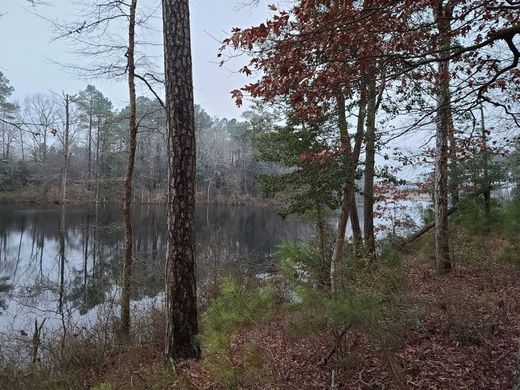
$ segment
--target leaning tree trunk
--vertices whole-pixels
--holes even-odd
[[[375,166],[375,129],[376,121],[377,97],[375,66],[371,66],[369,71],[367,113],[366,142],[366,150],[364,184],[364,237],[366,250],[369,258],[372,259],[375,255],[374,217],[374,188]]]
[[[345,103],[344,96],[340,93],[337,97],[338,119],[340,131],[341,145],[344,153],[349,154],[350,158],[346,167],[346,178],[343,187],[343,195],[334,248],[331,260],[330,269],[330,284],[332,293],[336,292],[336,271],[342,259],[345,243],[346,228],[352,208],[354,198],[355,176],[363,138],[364,123],[366,108],[366,87],[364,79],[361,84],[359,106],[359,112],[353,152],[350,142],[345,115]]]
[[[165,67],[166,111],[169,138],[168,145],[169,170],[168,175],[168,194],[167,213],[168,227],[166,253],[166,319],[165,358],[167,363],[172,360],[195,358],[199,356],[199,349],[196,344],[196,336],[198,332],[195,268],[195,166],[196,160],[192,71],[189,11],[189,0],[163,0],[163,15]]]
[[[124,183],[124,195],[123,200],[125,240],[122,290],[121,303],[121,335],[123,339],[128,339],[130,334],[130,293],[132,272],[133,252],[132,200],[132,179],[133,175],[136,150],[137,129],[136,116],[135,66],[134,58],[135,42],[135,20],[137,0],[132,0],[130,8],[129,27],[129,36],[127,56],[128,60],[127,66],[128,72],[128,80],[130,107],[129,120],[129,145],[127,167]]]
[[[451,104],[449,87],[450,79],[449,60],[444,60],[439,63],[436,90],[437,96],[436,141],[435,182],[435,200],[434,204],[435,214],[435,227],[436,257],[437,269],[439,273],[445,273],[450,271],[452,267],[449,248],[448,202],[448,145]],[[449,47],[449,39],[446,35],[449,33],[452,11],[443,5],[443,0],[440,0],[436,12],[436,21],[441,38],[440,45],[441,50],[445,50]],[[441,56],[446,54],[441,51]]]

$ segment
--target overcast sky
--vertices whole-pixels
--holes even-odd
[[[74,93],[86,86],[87,81],[78,79],[53,62],[66,63],[80,60],[72,56],[65,42],[61,41],[51,42],[52,30],[48,22],[32,13],[32,8],[27,6],[25,0],[0,0],[0,13],[4,14],[0,19],[0,69],[10,81],[15,90],[14,97],[21,102],[26,95],[50,91]],[[247,80],[244,76],[234,73],[240,64],[236,62],[225,69],[219,67],[216,56],[219,44],[215,38],[222,39],[236,26],[247,27],[264,21],[270,15],[266,5],[274,2],[261,0],[259,6],[253,9],[240,6],[245,0],[190,0],[194,75],[195,100],[211,114],[221,117],[239,117],[243,110],[236,108],[228,92],[243,85]],[[71,0],[48,0],[53,6],[40,6],[34,11],[46,18],[65,20],[78,20]],[[127,103],[127,87],[123,81],[95,80],[89,82],[95,85],[119,107]],[[139,0],[138,7],[156,7],[158,0]],[[161,28],[160,14],[152,22],[159,32]],[[138,87],[138,91],[147,92],[144,88]],[[82,0],[87,4],[91,0]],[[236,61],[244,62],[245,58]]]

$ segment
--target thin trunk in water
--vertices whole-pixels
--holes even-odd
[[[59,254],[60,262],[60,280],[59,295],[58,310],[60,314],[63,314],[64,302],[65,298],[64,285],[65,258],[65,234],[66,230],[65,223],[65,205],[62,205],[60,212],[60,224],[59,222],[60,227],[59,236],[60,256]]]
[[[135,40],[135,21],[137,0],[132,0],[130,7],[129,28],[129,36],[127,56],[128,60],[128,83],[130,103],[129,124],[129,149],[128,154],[127,169],[124,182],[124,195],[123,199],[124,221],[125,240],[122,290],[121,305],[121,338],[128,339],[130,335],[130,293],[132,272],[133,252],[132,199],[132,179],[133,175],[136,150],[137,129],[136,116],[135,66],[134,60]]]
[[[163,14],[165,70],[166,112],[168,127],[168,156],[169,160],[167,218],[168,222],[166,256],[166,320],[165,359],[167,364],[172,361],[199,357],[200,353],[196,340],[198,330],[195,270],[195,167],[196,161],[192,67],[190,33],[189,0],[162,0]]]

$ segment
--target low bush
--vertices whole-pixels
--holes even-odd
[[[202,318],[202,340],[204,351],[204,363],[220,386],[227,389],[240,388],[253,382],[262,370],[263,364],[262,352],[256,344],[246,343],[244,350],[240,351],[233,344],[233,337],[239,329],[269,319],[273,311],[275,291],[271,285],[260,285],[251,281],[227,279],[221,285],[219,295],[208,307]]]

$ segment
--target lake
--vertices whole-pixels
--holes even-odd
[[[40,322],[46,319],[46,326],[60,323],[66,317],[68,321],[89,315],[94,309],[118,296],[118,286],[121,276],[123,248],[122,208],[113,204],[97,208],[93,206],[77,206],[44,208],[0,209],[0,333],[24,330],[30,333],[36,318]],[[227,269],[244,272],[265,272],[275,261],[276,246],[285,239],[306,240],[313,236],[314,230],[310,223],[282,220],[271,207],[254,207],[198,206],[196,211],[197,247],[197,275],[201,292]],[[148,205],[134,208],[134,287],[131,300],[139,303],[159,296],[164,288],[164,271],[166,216],[166,206]]]
[[[40,322],[46,319],[46,327],[55,327],[65,322],[75,324],[94,318],[100,309],[116,312],[123,259],[123,221],[122,208],[114,204],[97,207],[91,206],[80,206],[37,208],[0,208],[0,334],[23,330],[30,333],[36,319]],[[197,274],[200,301],[204,304],[213,295],[222,276],[230,272],[261,273],[269,271],[276,262],[276,246],[284,240],[306,241],[315,235],[312,223],[294,220],[286,221],[279,217],[273,208],[253,206],[236,207],[228,206],[200,206],[196,208]],[[164,272],[166,217],[166,207],[159,205],[143,205],[134,208],[134,256],[132,301],[134,307],[160,301],[164,285]],[[414,221],[419,221],[422,210],[429,202],[401,201],[395,210],[387,209],[374,221],[380,226],[389,225],[397,213],[405,213]],[[338,220],[332,217],[329,222],[333,227]],[[357,206],[362,216],[362,205]]]

